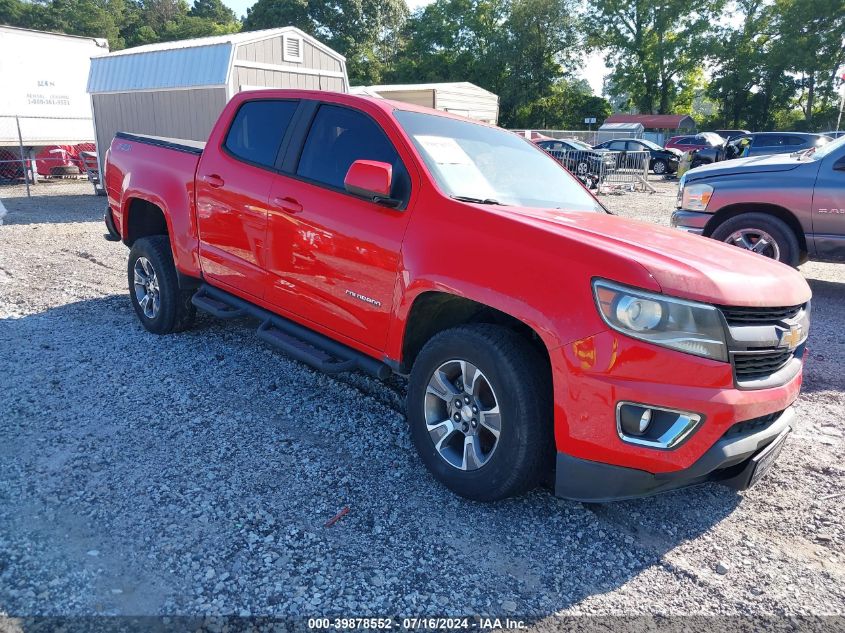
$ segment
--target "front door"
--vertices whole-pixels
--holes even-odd
[[[290,174],[277,175],[271,187],[267,244],[267,267],[271,279],[265,299],[285,311],[377,350],[384,349],[400,267],[402,239],[408,222],[412,180],[396,149],[378,123],[364,112],[344,106],[322,104],[318,108],[308,131],[298,162],[294,160]],[[391,197],[404,200],[400,208],[389,208],[347,193],[343,184],[348,168],[359,158],[390,163],[394,169]]]
[[[821,160],[813,194],[812,215],[812,223],[817,258],[838,261],[845,261],[845,151],[839,150]]]
[[[268,218],[268,197],[275,173],[275,164],[282,140],[297,106],[298,101],[261,99],[245,102],[240,106],[220,147],[203,153],[196,175],[196,197],[201,267],[206,277],[233,290],[262,298],[266,281],[265,258],[265,242]]]

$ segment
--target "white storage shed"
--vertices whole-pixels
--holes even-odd
[[[497,124],[499,109],[499,96],[469,82],[452,82],[445,83],[380,85],[352,87],[351,93],[375,96],[450,112],[470,118],[493,124]]]
[[[71,145],[94,140],[90,103],[85,89],[91,58],[108,53],[108,44],[106,39],[74,36],[5,26],[0,26],[0,136],[0,146],[19,146],[18,123],[24,146],[31,148],[48,145]]]
[[[88,86],[96,131],[97,145],[101,159],[117,131],[205,141],[224,106],[233,95],[244,90],[268,88],[316,89],[343,92],[349,89],[345,57],[295,27],[271,29],[147,45],[120,51],[92,60]]]

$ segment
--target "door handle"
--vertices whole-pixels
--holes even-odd
[[[219,188],[223,186],[225,182],[219,175],[213,174],[208,174],[203,176],[202,180],[211,187],[215,188]]]
[[[274,197],[271,201],[272,205],[279,208],[288,213],[293,214],[300,213],[303,209],[302,205],[294,198],[290,197]]]

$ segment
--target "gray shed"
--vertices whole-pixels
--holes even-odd
[[[224,106],[233,95],[244,90],[267,88],[318,89],[347,93],[349,86],[344,57],[294,26],[148,45],[127,49],[92,59],[88,83],[99,155],[103,156],[116,132],[120,131],[205,141]]]

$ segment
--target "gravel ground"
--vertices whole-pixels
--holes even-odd
[[[201,318],[193,331],[160,339],[142,330],[126,296],[126,248],[103,240],[102,197],[63,194],[61,185],[27,201],[19,189],[0,189],[7,211],[0,233],[0,612],[11,616],[122,614],[382,615],[489,614],[518,616],[538,625],[569,614],[762,615],[845,614],[845,394],[845,266],[810,263],[802,268],[814,291],[814,318],[804,390],[796,406],[802,423],[775,468],[757,487],[741,495],[711,484],[637,501],[597,506],[559,500],[543,489],[493,506],[463,501],[432,482],[412,449],[402,413],[404,382],[379,383],[362,375],[328,378],[271,350],[255,339],[254,324]],[[674,203],[675,184],[657,181],[658,193],[606,196],[608,205],[622,214],[666,224]],[[349,512],[328,528],[326,522],[347,507]]]

